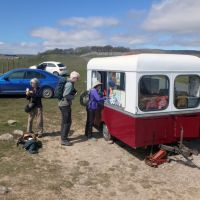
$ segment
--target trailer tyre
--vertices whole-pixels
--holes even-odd
[[[103,131],[102,129],[103,136],[106,141],[110,141],[112,138],[112,137],[109,132],[107,127],[104,123],[103,126]]]

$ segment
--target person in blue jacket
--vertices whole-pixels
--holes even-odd
[[[91,90],[90,89],[89,100],[86,110],[87,110],[87,119],[85,129],[85,136],[90,140],[97,140],[93,137],[92,132],[92,130],[95,117],[95,111],[99,109],[99,103],[103,103],[106,99],[106,97],[101,97],[99,94],[99,92],[101,88],[102,82],[101,84],[98,80],[93,86]]]

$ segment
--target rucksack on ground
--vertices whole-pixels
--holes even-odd
[[[59,81],[57,86],[56,87],[55,92],[55,96],[58,100],[62,100],[63,98],[63,94],[65,85],[67,81],[65,78],[61,78]]]

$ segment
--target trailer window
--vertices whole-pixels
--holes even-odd
[[[199,105],[200,95],[200,77],[196,75],[179,75],[181,76],[177,76],[175,80],[174,91],[174,103],[175,107],[179,109],[194,108],[198,106]]]
[[[169,99],[169,79],[167,76],[161,75],[146,75],[142,77],[139,82],[139,106],[140,110],[145,111],[150,111],[163,110],[167,108],[168,107]]]
[[[110,103],[110,104],[122,107],[125,107],[125,73],[117,72],[108,72],[108,84],[107,89],[108,87],[107,94],[109,98],[108,103]]]

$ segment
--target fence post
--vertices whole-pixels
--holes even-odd
[[[18,57],[17,68],[19,68],[20,62],[20,57]]]
[[[12,68],[13,70],[15,66],[14,63],[15,65],[14,60],[14,56],[13,59],[13,68]]]
[[[7,57],[7,71],[9,71],[9,59]]]

